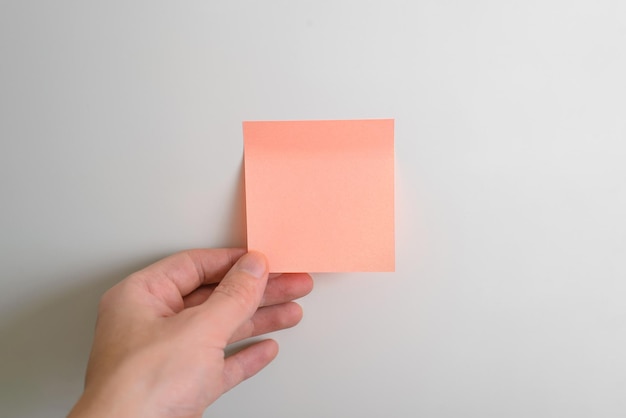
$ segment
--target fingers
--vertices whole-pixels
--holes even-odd
[[[228,344],[233,343],[244,339],[261,335],[295,326],[301,321],[303,314],[302,308],[295,301],[261,308],[247,321],[236,330]]]
[[[195,307],[200,305],[206,301],[214,290],[216,286],[212,285],[210,286],[201,286],[191,293],[184,297],[184,309]]]
[[[233,266],[212,293],[210,298],[205,302],[197,307],[201,312],[200,317],[208,317],[219,318],[219,322],[203,321],[208,325],[213,325],[207,331],[214,341],[222,343],[224,347],[239,328],[252,317],[259,306],[268,280],[268,268],[267,261],[264,255],[258,252],[252,251],[242,256]]]
[[[224,393],[240,383],[256,374],[274,359],[278,352],[278,346],[276,342],[272,340],[265,340],[250,346],[225,359],[223,374],[223,381]]]
[[[291,274],[270,275],[260,306],[268,306],[288,302],[305,296],[313,290],[313,281],[310,275],[305,273],[289,273]],[[185,308],[197,306],[205,302],[214,290],[215,286],[204,286],[197,289],[185,297],[184,302]]]
[[[184,297],[200,286],[218,282],[246,251],[240,248],[227,248],[225,249],[197,249],[180,252],[156,262],[132,275],[143,280],[151,291],[159,296],[163,293],[177,291]]]
[[[311,276],[306,273],[291,273],[289,274],[282,274],[269,280],[261,302],[261,306],[266,306],[289,301],[305,296],[311,292],[313,288],[313,281]]]

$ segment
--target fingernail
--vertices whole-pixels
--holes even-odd
[[[256,252],[251,252],[241,257],[238,263],[239,269],[248,273],[257,278],[262,278],[266,271],[266,260],[264,256],[260,253]]]

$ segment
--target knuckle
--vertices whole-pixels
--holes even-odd
[[[101,296],[98,305],[98,312],[103,313],[109,311],[115,310],[117,306],[119,306],[120,302],[128,288],[128,284],[130,280],[130,275],[129,278],[118,283],[104,292]]]
[[[98,311],[101,313],[107,311],[109,307],[114,305],[116,297],[116,288],[114,287],[107,290],[101,297],[98,306]]]

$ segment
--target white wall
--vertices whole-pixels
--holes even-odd
[[[392,117],[396,119],[397,209],[397,273],[316,275],[316,290],[302,301],[306,316],[299,327],[276,334],[282,351],[271,367],[219,400],[206,416],[239,417],[617,417],[626,415],[626,267],[623,260],[626,248],[626,76],[626,2],[602,0],[574,1],[122,1],[98,2],[3,0],[0,9],[0,416],[61,417],[80,393],[98,294],[128,273],[171,252],[189,247],[243,245],[241,120]]]

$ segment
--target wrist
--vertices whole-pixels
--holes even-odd
[[[137,401],[138,398],[128,394],[108,394],[97,391],[91,391],[87,389],[81,396],[70,412],[67,418],[78,418],[87,417],[91,418],[110,417],[114,416],[119,418],[148,416],[143,409],[146,407]]]

